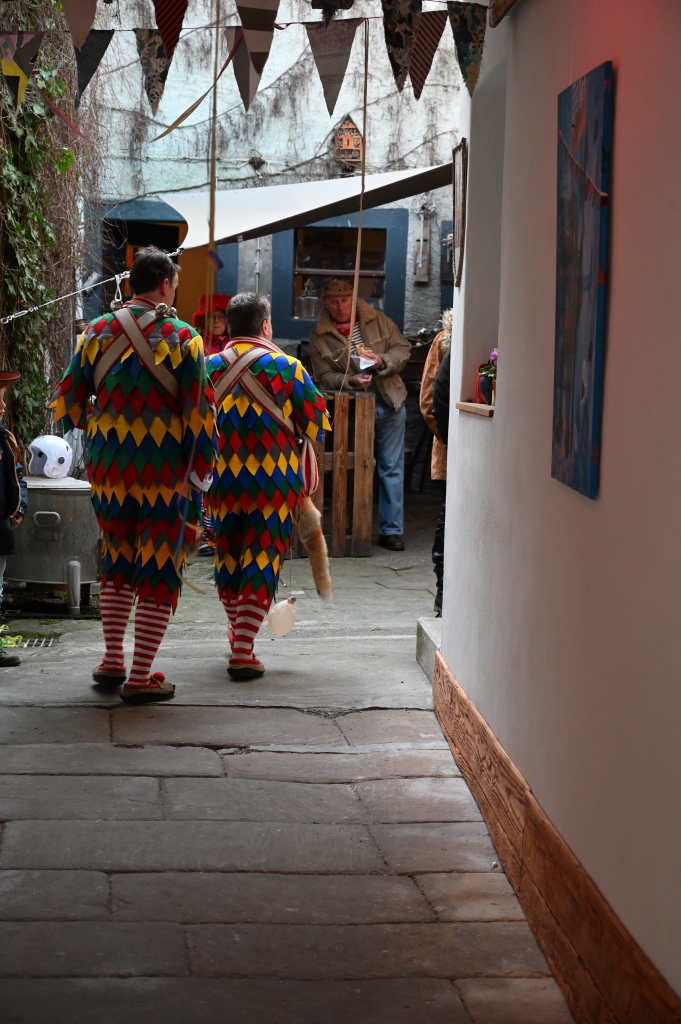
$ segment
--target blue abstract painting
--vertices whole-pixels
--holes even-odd
[[[612,125],[612,63],[606,62],[564,90],[558,97],[558,171],[556,305],[552,465],[552,476],[590,498],[597,497],[599,480],[604,354],[606,268]]]

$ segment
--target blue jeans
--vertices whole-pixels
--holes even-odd
[[[375,418],[376,459],[379,482],[379,531],[381,535],[402,534],[404,529],[404,472],[406,409],[404,403],[399,409],[395,409],[384,401],[377,393]]]

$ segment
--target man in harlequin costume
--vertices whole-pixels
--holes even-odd
[[[273,345],[268,300],[251,292],[233,296],[227,311],[230,341],[221,354],[208,359],[209,376],[215,392],[218,457],[210,503],[216,537],[216,584],[230,624],[231,657],[227,671],[233,680],[250,680],[264,675],[265,667],[253,654],[254,639],[271,604],[291,539],[294,517],[302,502],[303,493],[310,490],[309,475],[317,467],[310,453],[311,441],[321,438],[329,426],[324,401],[300,362]]]
[[[131,704],[172,698],[175,687],[160,673],[151,674],[152,663],[179,598],[185,549],[194,540],[199,511],[195,488],[206,491],[211,485],[214,459],[214,415],[206,394],[206,378],[201,339],[172,309],[179,269],[166,254],[151,246],[138,252],[129,275],[134,297],[91,323],[79,339],[75,353],[53,397],[52,406],[65,428],[84,428],[89,432],[89,474],[93,503],[103,537],[104,553],[100,603],[105,645],[104,659],[92,677],[102,685],[124,685],[120,696]],[[133,664],[126,679],[123,646],[124,632],[136,598]]]

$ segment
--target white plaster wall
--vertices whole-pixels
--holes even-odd
[[[443,657],[531,785],[537,799],[636,940],[681,996],[681,540],[680,413],[679,270],[681,263],[681,136],[677,109],[681,92],[681,5],[675,0],[648,0],[644,18],[635,0],[523,0],[499,29],[490,30],[484,75],[508,60],[501,251],[498,404],[493,421],[453,411],[450,432]],[[610,58],[616,74],[608,314],[600,495],[594,502],[550,478],[554,335],[556,212],[556,115],[558,94],[574,80]],[[479,325],[479,301],[466,302],[466,290],[486,269],[474,257],[465,264],[463,287],[457,297],[455,342],[461,355]],[[475,232],[494,234],[493,211],[475,203],[468,222],[469,252],[475,257]],[[460,363],[451,386],[454,400],[462,389]],[[469,134],[462,103],[461,134]],[[485,155],[471,152],[471,168]]]

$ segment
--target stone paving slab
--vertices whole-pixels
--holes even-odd
[[[37,920],[44,921],[52,919],[71,920],[106,920],[109,916],[109,883],[106,874],[90,871],[51,871],[5,870],[0,872],[0,920]]]
[[[366,828],[360,825],[290,824],[235,822],[100,822],[78,821],[41,822],[10,822],[5,826],[0,856],[0,868],[74,869],[79,868],[114,871],[213,870],[315,873],[332,872],[348,873],[382,871],[384,863]]]
[[[301,709],[318,708],[341,710],[368,708],[432,708],[432,692],[424,675],[413,659],[415,614],[401,640],[388,637],[370,638],[362,644],[361,672],[348,666],[347,655],[349,647],[360,642],[344,637],[315,636],[287,642],[287,638],[257,640],[255,650],[268,667],[265,677],[252,683],[233,683],[227,676],[227,657],[218,644],[206,644],[205,640],[193,642],[186,631],[176,643],[165,641],[153,666],[177,686],[173,707],[200,705],[270,707]],[[60,645],[61,650],[35,651],[20,668],[0,672],[0,705],[89,706],[118,709],[122,706],[117,692],[91,684],[90,671],[101,659],[103,646],[97,635],[87,634]],[[322,650],[324,670],[319,671]],[[366,636],[361,630],[355,636]]]
[[[109,742],[109,718],[106,710],[95,708],[59,708],[5,707],[0,716],[0,744],[73,743]]]
[[[92,685],[89,672],[102,656],[101,625],[79,622],[49,651],[28,651],[20,669],[0,671],[0,744],[0,770],[11,774],[5,812],[54,815],[4,823],[0,848],[0,911],[18,932],[0,934],[19,971],[82,972],[89,977],[0,980],[0,1019],[17,1024],[217,1024],[382,1024],[474,1024],[460,995],[466,979],[490,983],[465,989],[477,1024],[517,1024],[515,1015],[531,1024],[537,1006],[553,1012],[540,984],[552,980],[499,869],[487,833],[475,813],[432,713],[431,687],[414,661],[414,622],[432,608],[430,594],[413,589],[430,570],[432,527],[419,504],[417,522],[425,543],[398,556],[383,552],[367,560],[340,559],[332,565],[337,594],[334,608],[323,608],[314,594],[300,599],[298,624],[288,637],[269,639],[266,628],[255,648],[267,665],[266,678],[243,685],[227,680],[225,615],[210,584],[202,595],[186,588],[156,666],[179,685],[176,700],[162,707],[127,708],[114,691]],[[130,805],[151,819],[93,820],[55,817],[93,813],[101,793],[101,819],[120,813],[119,792],[131,796],[140,785],[141,799]],[[291,564],[297,589],[312,588],[308,562]],[[191,955],[202,971],[245,971],[245,977],[189,976]],[[209,584],[207,565],[198,561],[188,572],[200,585]],[[157,786],[165,819],[160,819],[148,785]],[[510,975],[525,985],[497,985]],[[157,976],[126,978],[130,970]]]
[[[370,817],[365,808],[349,786],[343,785],[322,786],[310,784],[230,778],[224,779],[194,779],[167,779],[164,784],[165,797],[164,804],[166,818],[185,820],[212,820],[327,823],[366,822]]]
[[[4,951],[0,961],[0,977],[102,976],[187,975],[187,955],[183,930],[180,926],[167,923],[54,922],[4,923],[0,924],[0,947]]]
[[[553,978],[478,979],[461,980],[457,986],[463,997],[466,1006],[474,1024],[573,1024],[573,1018],[566,1006],[561,990]]]
[[[384,823],[419,822],[482,821],[482,816],[463,778],[417,778],[374,781],[361,783],[356,788],[356,792],[375,821]]]
[[[443,777],[460,775],[449,750],[409,750],[404,750],[369,753],[348,753],[320,754],[272,752],[256,752],[223,756],[226,773],[229,777],[319,783],[348,783],[373,779],[430,776]]]
[[[431,711],[407,710],[366,710],[343,715],[336,719],[336,724],[349,742],[354,745],[373,743],[412,741],[441,741],[444,737],[435,713]]]
[[[279,981],[259,978],[235,980],[204,978],[157,979],[137,978],[131,979],[0,980],[0,1002],[9,1020],[29,1024],[133,1024],[225,1024],[291,1024],[397,1024],[472,1024],[454,986],[448,981],[436,979],[396,979],[373,981]]]
[[[416,741],[388,743],[376,743],[356,745],[320,744],[281,744],[275,743],[264,745],[253,745],[242,751],[232,747],[218,751],[227,754],[247,752],[249,753],[258,752],[312,753],[333,754],[350,754],[354,756],[358,754],[387,752],[394,753],[403,750],[449,750],[449,744],[445,741],[431,740],[427,741]]]
[[[103,776],[6,775],[0,777],[0,818],[9,820],[32,819],[159,819],[164,818],[158,778]]]
[[[208,922],[326,924],[363,924],[435,921],[433,911],[413,881],[403,877],[371,875],[289,875],[171,872],[154,874],[113,874],[111,882],[114,919],[122,921],[153,920],[195,923]]]
[[[423,977],[460,978],[470,976],[545,976],[551,973],[527,923],[496,922],[491,923],[364,925],[342,926],[204,924],[188,926],[193,972],[207,975],[280,977],[289,979]]]
[[[378,847],[393,871],[401,873],[460,871],[491,872],[493,863],[498,859],[485,825],[476,823],[457,822],[420,824],[372,825],[371,830]]]
[[[415,880],[436,912],[439,920],[452,921],[524,920],[525,916],[514,891],[503,872],[499,871],[481,873],[465,872],[436,873],[417,875]]]
[[[0,774],[33,774],[39,771],[43,774],[60,775],[85,775],[188,776],[223,776],[222,765],[218,754],[208,749],[189,747],[177,749],[171,746],[151,746],[145,749],[91,743],[87,744],[47,744],[0,746]]]
[[[161,707],[123,707],[112,714],[113,742],[132,745],[155,744],[185,744],[223,747],[278,743],[316,744],[327,743],[341,744],[345,742],[343,735],[332,720],[288,708],[257,709],[246,707],[175,707],[167,704]]]

